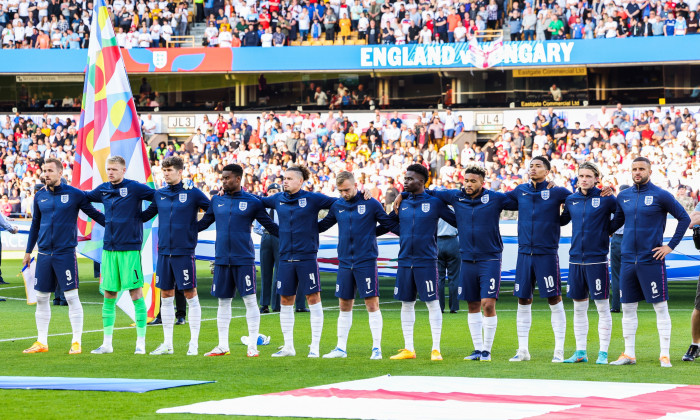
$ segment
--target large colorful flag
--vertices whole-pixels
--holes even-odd
[[[126,178],[154,186],[145,146],[141,133],[141,129],[124,63],[104,0],[96,0],[92,20],[79,128],[75,162],[73,170],[72,185],[83,190],[92,190],[107,180],[105,164],[108,157],[118,155],[126,160],[127,167]],[[154,257],[157,246],[157,223],[148,222],[144,227],[144,239],[142,251],[143,272],[146,279],[144,294],[150,318],[157,314],[159,295],[154,288]],[[90,220],[82,212],[78,224],[79,234],[83,240],[79,244],[79,252],[95,261],[100,262],[103,243],[103,229]],[[117,305],[134,319],[134,308],[128,293],[118,297]]]

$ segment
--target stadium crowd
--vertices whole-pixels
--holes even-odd
[[[700,109],[658,108],[632,114],[619,104],[615,109],[601,108],[597,123],[585,128],[577,121],[566,121],[553,109],[538,111],[534,121],[517,121],[515,127],[507,127],[484,144],[463,143],[459,135],[464,129],[463,118],[450,110],[443,112],[407,114],[375,112],[374,120],[363,126],[342,111],[317,114],[264,112],[254,119],[221,114],[215,119],[204,118],[190,141],[184,144],[160,143],[148,148],[157,187],[164,185],[160,163],[166,156],[179,155],[185,159],[184,176],[208,193],[221,188],[220,172],[225,164],[238,163],[245,167],[244,189],[261,195],[272,182],[281,182],[282,169],[293,162],[309,166],[312,176],[304,188],[337,196],[335,174],[343,170],[354,172],[362,190],[367,190],[388,208],[403,189],[402,175],[409,164],[420,163],[431,171],[431,187],[459,188],[463,179],[463,167],[477,163],[487,170],[486,187],[498,191],[509,191],[527,180],[527,165],[531,156],[547,155],[552,161],[551,179],[556,185],[574,190],[578,165],[587,160],[597,163],[602,169],[604,183],[615,188],[623,184],[631,185],[629,166],[636,156],[645,156],[652,161],[652,182],[672,192],[689,211],[699,199],[696,185],[700,185],[697,154],[700,143]],[[0,116],[0,211],[7,216],[30,216],[36,185],[40,183],[42,160],[54,156],[64,162],[64,175],[69,183],[77,141],[77,121],[46,115],[25,116],[18,114]],[[155,133],[155,123],[150,116],[144,116],[141,123],[147,140]]]
[[[270,47],[288,45],[292,42],[310,40],[344,41],[355,39],[371,44],[394,44],[448,42],[465,42],[475,37],[483,39],[485,29],[505,29],[511,40],[583,39],[648,36],[676,36],[697,33],[700,7],[697,1],[626,0],[588,1],[561,0],[555,1],[533,0],[508,2],[504,0],[417,1],[333,0],[324,2],[291,0],[196,0],[192,3],[182,1],[108,0],[119,46],[126,48],[165,46],[173,36],[190,34],[192,22],[205,22],[204,45],[226,47],[253,46]],[[87,48],[93,2],[70,0],[0,0],[0,38],[3,48]]]

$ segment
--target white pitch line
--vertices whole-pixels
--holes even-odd
[[[19,285],[21,286],[0,287],[0,292],[1,292],[5,290],[16,289],[20,288],[24,289],[25,287],[24,285]],[[99,283],[99,281],[83,281],[79,283],[81,284],[94,283]]]
[[[29,337],[21,337],[5,339],[0,339],[0,342],[18,341],[21,340],[36,339],[36,335]],[[59,336],[72,335],[72,331],[67,333],[49,334],[48,337],[54,337]],[[339,309],[339,306],[330,306],[322,308],[325,311],[329,311]],[[498,309],[498,312],[516,312],[518,309]],[[83,331],[83,334],[99,332],[103,332],[103,328],[98,330],[93,330]],[[393,304],[400,303],[400,301],[390,301],[386,302],[380,302],[380,305]],[[130,326],[128,327],[117,327],[113,330],[133,329],[136,326]],[[552,310],[542,309],[532,309],[532,312],[549,312]],[[652,309],[638,309],[638,312],[656,312]],[[264,314],[260,314],[260,316],[265,316],[278,315],[279,313],[272,312]],[[668,311],[682,311],[687,312],[687,309],[681,309],[669,308]],[[381,311],[400,311],[401,307],[394,309],[384,309]],[[247,315],[238,315],[236,316],[232,316],[231,319],[243,318]],[[428,309],[415,309],[415,312],[428,312]],[[353,307],[365,307],[364,303],[354,304]],[[215,318],[214,318],[200,320],[203,322],[217,320]],[[102,302],[83,302],[81,303],[102,304]],[[21,298],[4,298],[14,300],[26,300]],[[158,325],[152,325],[151,327],[161,327]],[[232,307],[235,308],[239,308],[244,309],[244,307]],[[467,313],[467,311],[462,311],[459,313]],[[208,307],[213,309],[219,307]],[[595,312],[595,310],[591,310],[591,312]]]
[[[0,296],[0,297],[5,299],[8,300],[22,301],[26,301],[26,298],[16,298],[12,297]],[[81,304],[96,305],[103,305],[103,302],[93,302],[81,301]]]
[[[6,342],[23,340],[36,339],[36,336],[32,336],[30,337],[20,337],[5,339],[0,339],[0,342]],[[72,332],[65,333],[49,334],[48,337],[54,337],[61,336],[72,335]],[[103,328],[98,330],[93,330],[83,331],[83,334],[101,332],[103,332]],[[127,327],[115,327],[114,330],[132,329],[136,326],[129,326]],[[264,314],[259,314],[262,316],[278,315],[279,313],[271,312]],[[330,307],[324,308],[324,311],[328,310],[339,309],[339,306]],[[245,318],[246,315],[238,315],[236,316],[232,316],[232,319]],[[217,318],[213,318],[209,319],[202,319],[201,322],[210,321],[215,321]],[[26,300],[19,298],[6,298],[13,300]],[[353,305],[356,306],[364,306],[365,303]],[[153,325],[152,327],[161,327],[159,326]]]
[[[5,339],[0,339],[0,342],[4,342],[24,340],[32,339],[35,340],[37,336],[33,336],[29,337],[20,337]],[[72,335],[72,332],[65,333],[49,334],[48,337],[54,337],[61,336]],[[102,328],[97,330],[93,330],[83,331],[83,334],[100,332],[104,332]],[[129,326],[127,327],[115,327],[114,330],[135,329],[135,326]],[[212,318],[208,319],[201,319],[202,322],[212,321],[216,321],[216,318]],[[236,316],[232,316],[232,319],[241,318],[245,318],[245,315],[240,315]],[[269,314],[261,314],[261,316],[270,315],[274,315],[271,313]],[[159,325],[149,326],[150,327],[161,327]]]

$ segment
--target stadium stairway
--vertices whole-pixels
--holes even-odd
[[[190,28],[190,35],[194,37],[194,42],[195,46],[200,47],[202,46],[202,41],[205,35],[206,24],[202,23],[193,23]]]

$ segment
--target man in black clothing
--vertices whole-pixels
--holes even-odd
[[[568,133],[568,131],[564,124],[564,121],[561,119],[559,119],[554,130],[554,136],[555,140],[559,140],[561,139],[566,140]]]
[[[635,37],[640,37],[644,36],[644,27],[642,23],[637,20],[637,18],[633,18],[631,19],[630,30],[630,36]]]
[[[381,148],[382,141],[381,134],[374,126],[374,122],[370,121],[369,123],[369,127],[365,134],[370,143],[369,145],[373,150],[377,147]],[[372,141],[372,136],[374,136],[374,141]]]
[[[411,20],[411,23],[408,32],[408,43],[417,43],[418,41],[419,34],[421,30],[421,27],[417,26],[413,20]]]
[[[260,45],[260,37],[257,31],[255,30],[253,25],[251,24],[248,29],[243,38],[242,42],[242,46],[247,47],[252,46],[256,46]]]

